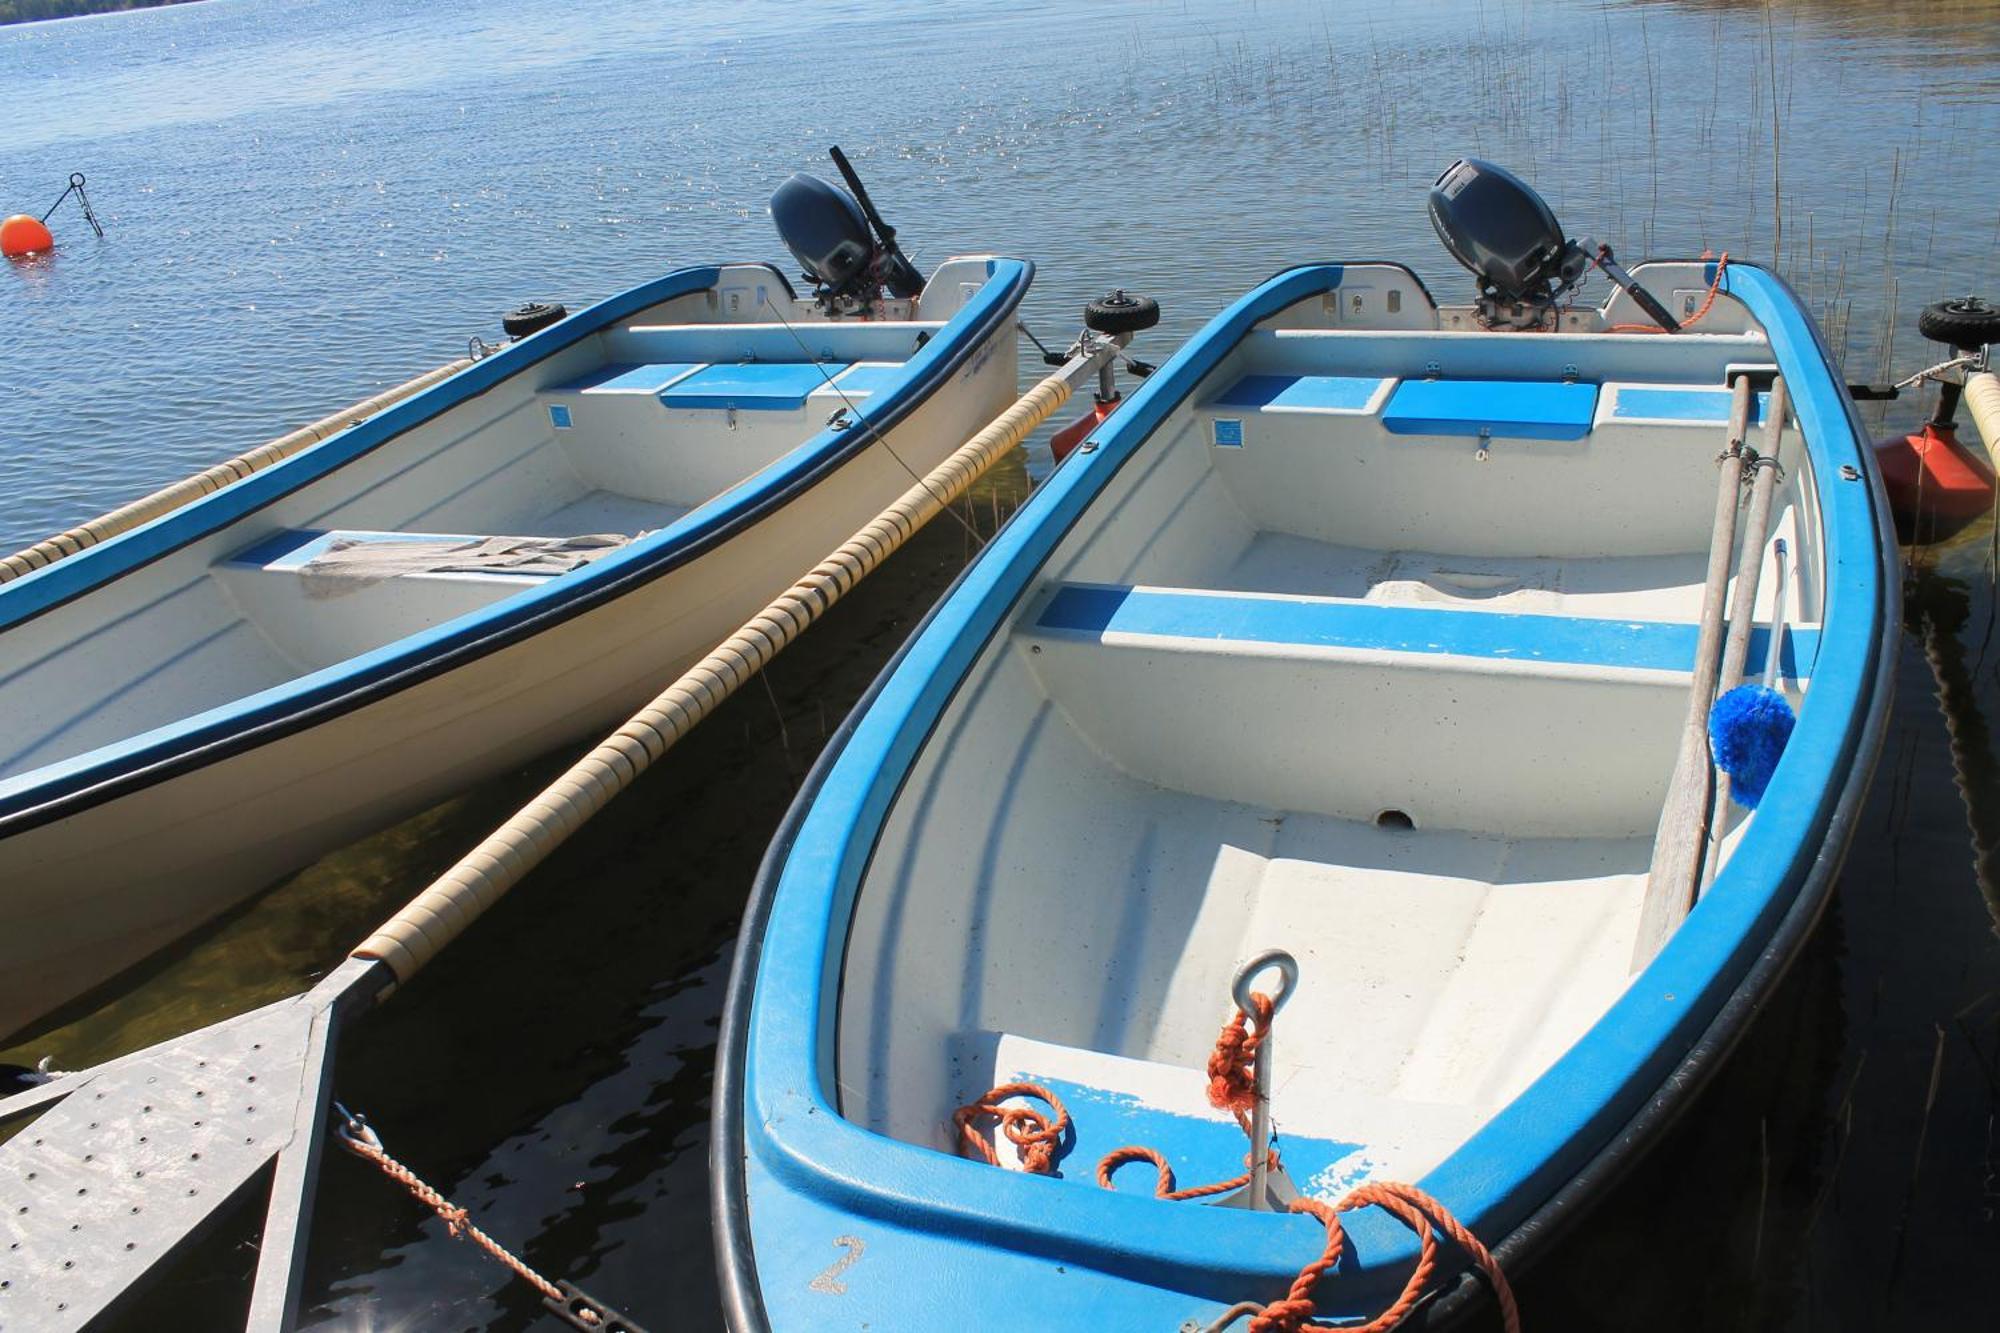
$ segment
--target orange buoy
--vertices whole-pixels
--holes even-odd
[[[0,254],[11,258],[52,249],[54,244],[52,233],[41,221],[30,215],[17,214],[0,221]]]

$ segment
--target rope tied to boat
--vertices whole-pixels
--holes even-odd
[[[1436,1269],[1439,1230],[1451,1239],[1489,1280],[1506,1333],[1521,1333],[1518,1307],[1505,1275],[1488,1248],[1437,1199],[1411,1184],[1372,1180],[1352,1189],[1334,1205],[1302,1196],[1289,1201],[1289,1212],[1319,1219],[1328,1233],[1322,1253],[1300,1270],[1283,1298],[1264,1304],[1248,1301],[1233,1306],[1203,1333],[1220,1333],[1244,1314],[1251,1314],[1250,1333],[1298,1333],[1302,1330],[1339,1328],[1344,1333],[1383,1333],[1401,1323],[1416,1306]],[[1395,1301],[1367,1323],[1334,1325],[1311,1322],[1315,1309],[1312,1293],[1323,1278],[1338,1267],[1347,1249],[1341,1213],[1376,1205],[1409,1226],[1418,1238],[1418,1262]],[[1024,1172],[1051,1176],[1072,1122],[1064,1103],[1043,1084],[1018,1080],[998,1086],[953,1112],[963,1155],[975,1156],[996,1168],[1002,1165],[996,1148],[975,1126],[987,1117],[997,1120],[1000,1133],[1016,1146]],[[1221,1030],[1207,1064],[1209,1102],[1232,1112],[1247,1135],[1257,1099],[1256,1060],[1272,1026],[1277,1006],[1268,995],[1252,991]],[[1253,1171],[1209,1184],[1177,1189],[1174,1171],[1162,1151],[1145,1145],[1128,1145],[1105,1153],[1096,1167],[1096,1184],[1111,1190],[1117,1170],[1137,1161],[1151,1162],[1156,1171],[1155,1198],[1182,1201],[1230,1193],[1251,1184]],[[1005,1105],[1011,1098],[1035,1098],[1049,1106],[1049,1114],[1028,1105]],[[1266,1162],[1273,1172],[1280,1168],[1279,1151],[1271,1146]],[[1244,1161],[1251,1168],[1254,1148]]]
[[[1218,1108],[1232,1111],[1241,1123],[1254,1107],[1256,1099],[1255,1076],[1255,1059],[1274,1017],[1274,1002],[1262,991],[1250,994],[1251,1012],[1239,1007],[1221,1032],[1207,1063],[1209,1102]],[[1253,1016],[1256,1027],[1251,1031],[1248,1026]]]
[[[340,1142],[353,1154],[375,1164],[385,1175],[404,1186],[419,1202],[430,1208],[446,1224],[449,1235],[455,1239],[470,1239],[495,1260],[535,1287],[546,1300],[561,1306],[568,1298],[563,1289],[532,1268],[471,1221],[467,1210],[455,1205],[406,1166],[387,1153],[378,1135],[363,1117],[351,1113],[336,1103],[336,1111],[342,1119],[336,1131]],[[591,1311],[577,1312],[588,1325],[600,1322]]]
[[[982,1097],[959,1108],[952,1116],[963,1144],[982,1155],[989,1165],[1000,1166],[997,1152],[975,1125],[975,1121],[988,1117],[996,1118],[1000,1131],[1016,1148],[1024,1171],[1035,1174],[1052,1174],[1055,1157],[1071,1124],[1067,1110],[1053,1092],[1036,1083],[1018,1082],[997,1086]],[[1031,1106],[1002,1104],[1013,1097],[1033,1097],[1045,1102],[1054,1113],[1052,1117]]]
[[[1505,1275],[1487,1247],[1438,1200],[1415,1186],[1394,1181],[1364,1182],[1332,1206],[1303,1196],[1290,1204],[1291,1212],[1316,1217],[1327,1228],[1327,1242],[1321,1256],[1302,1268],[1285,1297],[1265,1305],[1250,1319],[1249,1333],[1298,1333],[1302,1329],[1338,1327],[1344,1333],[1382,1333],[1399,1325],[1416,1305],[1437,1266],[1437,1231],[1442,1230],[1472,1259],[1490,1282],[1506,1333],[1520,1333],[1519,1309]],[[1367,1323],[1334,1325],[1310,1322],[1315,1307],[1310,1294],[1325,1275],[1337,1267],[1345,1251],[1345,1235],[1339,1214],[1368,1206],[1379,1206],[1412,1228],[1419,1240],[1419,1260],[1399,1296],[1388,1308]]]

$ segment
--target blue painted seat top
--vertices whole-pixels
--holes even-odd
[[[1614,668],[1690,671],[1699,631],[1695,624],[1511,613],[1184,590],[1069,584],[1059,588],[1036,620],[1037,629],[1103,638],[1112,635],[1206,640],[1217,642],[1449,655]],[[1811,664],[1818,650],[1818,631],[1791,627],[1785,637],[1784,675],[1796,680],[1801,662]],[[1754,630],[1747,660],[1764,662],[1769,631]]]
[[[551,392],[580,393],[655,393],[703,368],[703,363],[677,363],[612,364],[601,367],[571,382],[552,387]]]
[[[802,408],[808,395],[848,368],[848,363],[753,362],[737,364],[708,366],[675,382],[660,393],[660,401],[670,408],[697,410],[727,409],[788,411]]]
[[[1210,406],[1288,412],[1364,413],[1384,381],[1376,377],[1269,374],[1250,374],[1243,377],[1211,401]]]
[[[873,393],[892,383],[901,375],[900,363],[855,363],[845,373],[839,374],[836,383],[838,389],[842,394],[856,398]]]
[[[1456,436],[1480,436],[1568,441],[1588,435],[1595,415],[1598,385],[1557,381],[1450,380],[1406,380],[1397,386],[1383,414],[1384,425],[1391,433]]]
[[[1616,392],[1611,417],[1618,420],[1629,419],[1663,420],[1722,426],[1727,424],[1732,400],[1732,390],[1722,387],[1661,387],[1621,386]],[[1765,391],[1753,395],[1751,423],[1762,423],[1769,396]]]

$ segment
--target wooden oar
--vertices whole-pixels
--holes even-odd
[[[1739,506],[1744,444],[1754,390],[1750,377],[1741,374],[1734,383],[1726,447],[1720,461],[1716,503],[1688,706],[1675,767],[1656,836],[1632,963],[1635,972],[1651,960],[1693,905],[1714,788],[1714,772],[1709,756],[1707,724],[1720,672],[1724,614]]]
[[[891,554],[1066,402],[1075,386],[1117,357],[1130,337],[1087,334],[1065,362],[557,779],[402,909],[309,992],[1,1100],[0,1121],[40,1109],[40,1117],[0,1147],[0,1178],[10,1185],[0,1219],[0,1328],[81,1329],[163,1264],[225,1204],[276,1160],[247,1328],[283,1331],[293,1323],[317,1166],[326,1131],[335,1043],[342,1021],[414,974],[566,838]]]

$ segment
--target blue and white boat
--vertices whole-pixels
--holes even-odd
[[[155,520],[0,586],[0,1036],[13,1033],[311,858],[523,761],[616,724],[1015,399],[1015,312],[1033,276],[1028,262],[982,255],[945,260],[925,279],[837,188],[801,175],[774,196],[773,214],[815,287],[804,297],[770,264],[721,264],[679,269],[548,325],[372,418]]]
[[[716,1090],[715,1231],[734,1330],[1220,1329],[1280,1296],[1328,1243],[1322,1222],[1284,1210],[1293,1195],[1335,1206],[1366,1181],[1414,1183],[1517,1267],[1660,1134],[1734,1042],[1819,915],[1869,779],[1884,723],[1897,622],[1893,544],[1864,433],[1832,357],[1794,292],[1751,263],[1661,262],[1626,271],[1584,248],[1618,284],[1601,306],[1564,303],[1580,267],[1567,249],[1522,284],[1489,262],[1478,305],[1440,308],[1409,269],[1389,263],[1311,264],[1278,274],[1217,316],[1047,480],[911,639],[827,749],[767,857],[736,958]],[[1773,645],[1796,724],[1754,813],[1724,797],[1704,752],[1694,772],[1705,815],[1686,829],[1666,817],[1706,642],[1702,625],[1718,512],[1737,381],[1749,377],[1756,457],[1772,460],[1767,529],[1721,568],[1770,570],[1781,541],[1792,556],[1742,607],[1753,673]],[[1244,964],[1276,949],[1297,962],[1260,1076],[1281,1159],[1266,1191],[1170,1202],[1142,1164],[1099,1184],[1099,1159],[1126,1144],[1156,1148],[1185,1187],[1243,1172],[1245,1134],[1204,1096],[1207,1063]],[[1372,1316],[1396,1298],[1417,1258],[1412,1232],[1374,1208],[1346,1213],[1346,1256],[1311,1294],[1321,1317]],[[1022,1082],[1056,1095],[1069,1115],[1045,1174],[978,1115],[970,1152],[959,1109]],[[1667,904],[1659,941],[1644,938],[1665,844],[1692,834],[1695,901]],[[1448,1313],[1487,1289],[1448,1245],[1420,1314]]]

